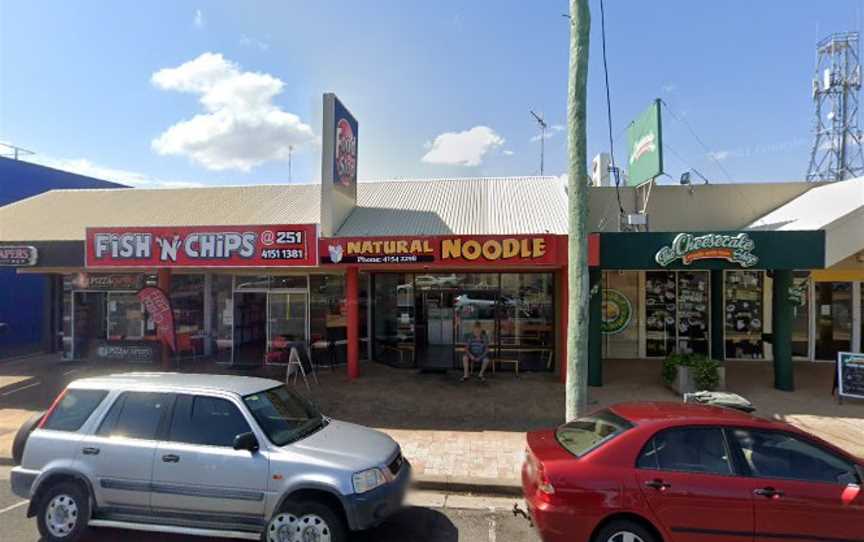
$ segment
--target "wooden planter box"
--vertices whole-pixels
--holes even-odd
[[[687,393],[691,393],[704,390],[698,390],[694,382],[690,367],[682,366],[678,366],[677,377],[675,381],[668,385],[671,389],[682,396]],[[721,365],[718,369],[719,378],[718,385],[715,391],[721,391],[726,390],[725,367]]]

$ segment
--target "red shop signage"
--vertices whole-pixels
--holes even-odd
[[[371,265],[406,265],[415,264],[441,266],[536,265],[553,265],[561,263],[559,243],[566,244],[566,236],[546,234],[534,235],[440,236],[345,238],[323,238],[319,240],[320,264],[325,265],[343,265],[348,264]]]
[[[296,225],[212,226],[170,227],[136,227],[86,228],[86,268],[105,268],[120,267],[124,268],[195,267],[262,267],[315,266],[317,261],[317,226],[313,224]]]

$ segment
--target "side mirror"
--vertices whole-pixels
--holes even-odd
[[[236,450],[246,450],[253,453],[259,451],[259,443],[253,432],[245,432],[235,436],[233,447]]]

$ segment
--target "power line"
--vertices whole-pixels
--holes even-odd
[[[624,215],[624,209],[621,201],[620,184],[620,178],[618,170],[615,164],[614,151],[614,145],[612,129],[612,112],[607,59],[605,23],[605,13],[604,0],[600,0],[601,18],[601,29],[602,51],[607,112],[607,121],[609,137],[610,167],[615,180],[616,193],[620,216]]]
[[[698,135],[689,123],[673,111],[666,101],[661,99],[663,105],[673,118],[685,126],[693,137],[702,147],[709,159],[713,161],[723,173],[729,182],[732,182],[732,176],[728,171],[716,157],[710,149]]]

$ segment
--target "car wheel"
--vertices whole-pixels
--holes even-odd
[[[261,539],[265,542],[345,542],[347,537],[347,529],[341,516],[325,504],[313,501],[307,502],[289,502],[270,521]]]
[[[72,482],[64,482],[51,487],[41,496],[37,512],[37,525],[43,540],[47,542],[74,542],[80,539],[86,530],[90,515],[90,504],[88,494],[79,484]]]
[[[626,520],[617,520],[611,522],[602,528],[594,538],[592,542],[660,542],[651,531],[641,524],[637,522]]]
[[[37,426],[41,420],[45,412],[40,412],[35,414],[22,424],[14,438],[12,446],[12,457],[14,465],[20,465],[22,461],[26,442],[32,432]]]

